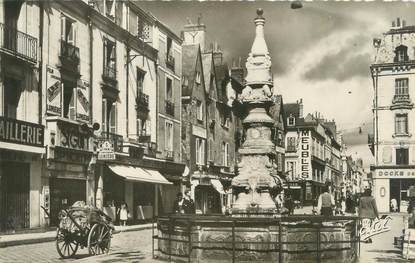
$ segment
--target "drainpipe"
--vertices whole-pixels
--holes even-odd
[[[39,67],[38,74],[39,72],[38,91],[38,99],[39,97],[38,106],[38,120],[39,124],[42,124],[43,118],[43,98],[42,100],[43,92],[42,88],[43,78],[43,40],[44,18],[44,3],[43,1],[39,1],[39,17],[40,21],[39,26],[39,56],[40,60],[39,63]]]
[[[89,41],[89,90],[89,100],[90,102],[89,107],[90,123],[93,123],[93,29],[91,15],[91,8],[90,8],[88,17],[88,21]]]

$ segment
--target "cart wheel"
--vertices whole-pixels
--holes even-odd
[[[60,228],[59,227],[57,231],[56,246],[57,250],[60,256],[65,259],[74,256],[77,251],[78,247],[79,244],[74,240],[69,232]]]
[[[103,224],[94,224],[89,233],[88,238],[88,246],[89,254],[92,255],[96,255],[106,253],[108,253],[110,248],[111,238],[112,232],[111,234],[111,229],[107,226]]]

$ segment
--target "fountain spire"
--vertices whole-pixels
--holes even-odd
[[[234,190],[237,195],[237,199],[233,206],[233,213],[242,212],[246,212],[253,208],[257,210],[266,211],[273,211],[276,207],[269,193],[270,189],[280,186],[281,181],[276,174],[277,169],[276,160],[275,146],[271,139],[271,128],[275,123],[268,113],[269,107],[273,105],[273,84],[271,72],[271,60],[265,40],[264,27],[265,21],[262,9],[257,9],[257,16],[254,21],[256,28],[256,33],[254,41],[246,63],[247,75],[245,78],[245,86],[238,98],[239,101],[248,113],[242,121],[246,135],[246,139],[239,150],[241,157],[241,161],[238,165],[238,171],[239,175],[233,178],[232,185]]]

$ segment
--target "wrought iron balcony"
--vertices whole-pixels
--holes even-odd
[[[138,110],[142,110],[149,111],[149,95],[146,94],[142,92],[140,92],[137,97],[136,100],[136,109]]]
[[[150,143],[151,141],[151,136],[149,135],[140,135],[138,139],[138,142],[141,143]]]
[[[101,135],[102,136],[98,138],[98,141],[109,141],[113,145],[115,153],[116,152],[123,152],[123,136],[116,134],[108,132],[102,132]]]
[[[61,63],[63,68],[79,73],[79,71],[80,55],[79,48],[63,40],[61,42],[61,52],[60,57]]]
[[[103,78],[107,79],[111,81],[116,82],[116,70],[115,65],[105,65],[104,68],[103,74]]]
[[[402,108],[412,108],[413,106],[413,104],[410,98],[409,94],[397,94],[393,97],[391,109]]]
[[[165,103],[165,110],[166,114],[168,114],[172,116],[174,116],[174,103],[169,100],[166,100]]]
[[[8,53],[15,56],[35,62],[37,61],[37,38],[20,31],[16,30],[15,28],[9,27],[4,24],[0,23],[0,49],[4,52]]]
[[[171,55],[168,54],[166,58],[166,65],[169,69],[170,68],[173,72],[175,68],[175,58]]]
[[[287,152],[296,152],[297,151],[297,147],[294,145],[288,145],[287,148]]]

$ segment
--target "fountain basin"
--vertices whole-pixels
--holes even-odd
[[[356,262],[358,257],[358,244],[359,240],[358,231],[358,218],[341,216],[326,217],[318,216],[284,216],[254,215],[250,214],[244,215],[239,214],[235,216],[211,215],[179,215],[165,216],[158,218],[157,227],[157,235],[152,239],[158,243],[155,247],[155,257],[176,262],[295,262],[309,263],[313,262]]]

